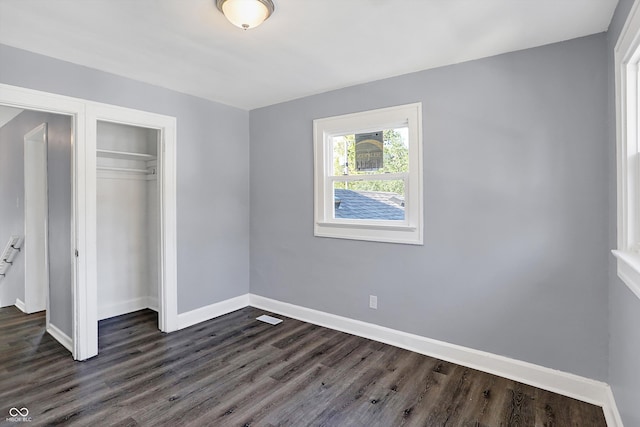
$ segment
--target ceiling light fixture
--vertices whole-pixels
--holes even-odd
[[[256,27],[269,18],[275,8],[272,0],[216,0],[218,8],[232,24],[245,30]]]

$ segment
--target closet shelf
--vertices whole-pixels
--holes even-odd
[[[145,161],[157,159],[155,155],[141,153],[118,151],[99,149],[97,149],[96,152],[97,156],[100,157],[117,159],[126,160],[138,160]]]
[[[143,174],[149,174],[150,172],[149,170],[143,169],[126,168],[112,167],[99,166],[98,165],[97,170],[107,171],[122,172],[130,173]]]

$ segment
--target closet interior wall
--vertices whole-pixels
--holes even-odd
[[[157,130],[99,121],[97,127],[97,261],[98,287],[98,320],[105,319],[145,308],[158,310],[159,232],[159,199],[157,151],[159,135]]]

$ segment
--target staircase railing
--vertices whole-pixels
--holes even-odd
[[[12,265],[17,254],[21,251],[22,237],[20,236],[12,235],[9,240],[5,248],[0,257],[0,278],[4,278],[8,269]]]

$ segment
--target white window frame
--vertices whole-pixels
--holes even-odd
[[[422,106],[421,102],[313,120],[314,146],[314,236],[420,245],[423,245],[423,201]],[[333,181],[367,178],[366,176],[350,177],[332,177],[333,160],[332,137],[341,135],[376,131],[408,126],[409,148],[409,174],[391,174],[386,178],[397,178],[405,180],[405,221],[349,219],[337,219],[333,217],[334,208]]]
[[[640,2],[636,1],[633,6],[614,49],[616,97],[616,127],[617,139],[616,143],[617,175],[617,249],[612,251],[617,259],[617,273],[626,285],[640,298],[640,146],[638,138],[640,137],[640,122],[638,118],[640,101],[640,72]]]

